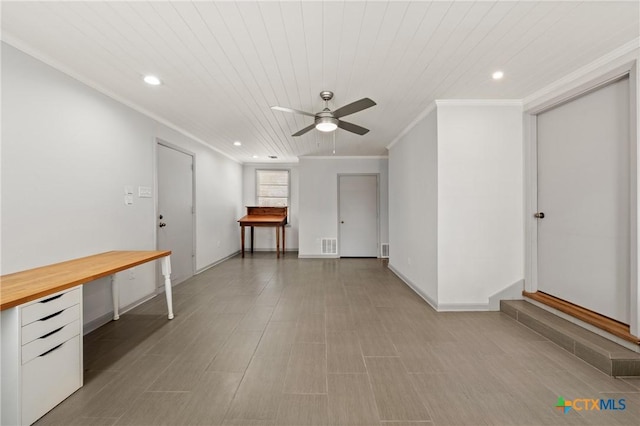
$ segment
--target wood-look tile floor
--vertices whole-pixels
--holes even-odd
[[[607,376],[500,312],[436,313],[378,259],[351,259],[329,260],[299,259],[293,253],[277,261],[273,253],[258,253],[242,259],[236,256],[174,288],[175,319],[167,321],[164,297],[157,297],[84,337],[85,386],[41,419],[37,425],[357,425],[396,426],[445,425],[640,424],[640,379],[615,379]],[[565,414],[555,408],[559,395],[567,399],[625,399],[625,411],[571,411]]]

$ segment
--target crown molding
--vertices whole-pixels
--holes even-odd
[[[430,103],[428,107],[421,113],[403,130],[391,141],[392,142],[385,147],[389,150],[396,144],[408,133],[418,124],[428,116],[432,112],[436,109],[436,101]]]
[[[349,160],[364,159],[369,160],[384,159],[388,159],[388,156],[298,156],[299,160]]]
[[[32,57],[50,67],[76,80],[82,84],[100,93],[165,126],[185,136],[206,148],[216,152],[237,163],[243,164],[243,162],[207,143],[203,140],[177,125],[162,117],[157,115],[138,105],[116,94],[95,82],[77,73],[68,67],[37,50],[32,48],[21,40],[3,31],[1,41],[11,46]]]
[[[526,110],[536,108],[553,98],[571,86],[579,84],[581,79],[592,79],[595,73],[603,73],[607,71],[606,68],[613,69],[627,62],[633,61],[632,54],[640,49],[640,38],[636,38],[590,63],[567,75],[524,98],[523,103]],[[637,51],[635,57],[637,58]]]
[[[522,106],[523,104],[522,99],[444,99],[442,100],[436,100],[434,101],[437,106]]]

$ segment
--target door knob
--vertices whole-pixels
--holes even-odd
[[[159,228],[160,226],[161,228],[166,226],[166,223],[164,223],[160,222],[159,224]]]
[[[544,212],[538,212],[534,214],[534,217],[539,219],[543,219],[545,216]]]

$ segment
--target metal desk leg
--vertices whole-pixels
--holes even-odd
[[[161,259],[161,263],[162,273],[164,277],[165,290],[167,303],[168,313],[168,319],[173,319],[174,317],[172,303],[172,293],[171,282],[170,278],[171,270],[170,256],[166,256]]]
[[[111,278],[112,296],[114,312],[113,316],[113,320],[118,320],[119,318],[119,289],[115,274],[111,274]]]

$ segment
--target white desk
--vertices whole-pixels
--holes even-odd
[[[0,304],[2,333],[1,374],[1,425],[31,424],[83,385],[82,343],[82,285],[103,277],[111,276],[114,320],[119,319],[119,293],[115,273],[160,258],[164,279],[169,320],[174,317],[172,306],[170,251],[113,251],[7,275],[0,277]]]

